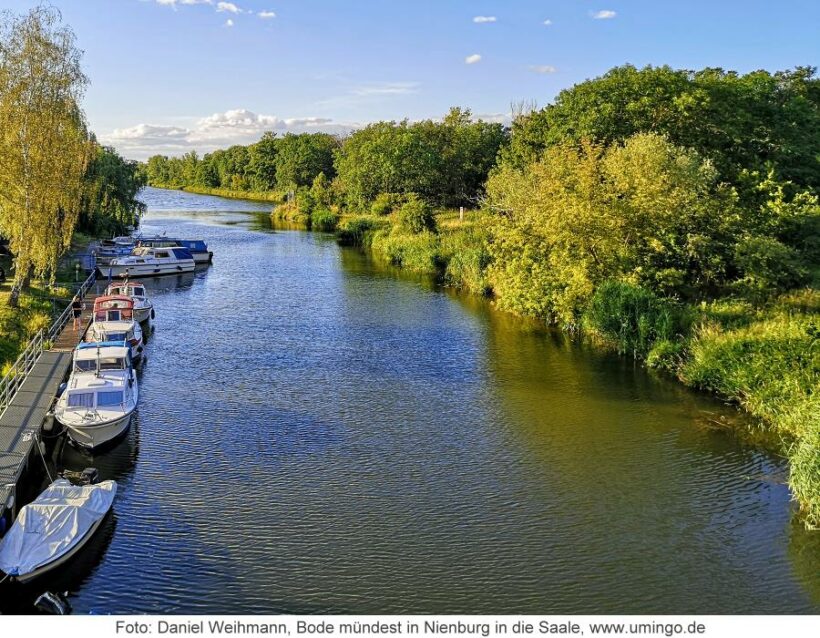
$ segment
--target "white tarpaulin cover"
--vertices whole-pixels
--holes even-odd
[[[23,576],[63,556],[83,540],[95,523],[106,515],[112,504],[117,489],[116,482],[109,480],[94,485],[76,486],[64,479],[57,479],[31,503],[23,507],[12,527],[0,541],[0,570],[13,576]]]

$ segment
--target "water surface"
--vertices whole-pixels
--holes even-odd
[[[141,403],[136,425],[118,448],[92,459],[69,448],[61,462],[76,469],[92,464],[120,485],[113,518],[72,570],[46,584],[52,590],[67,589],[76,613],[254,613],[259,612],[382,613],[816,613],[820,612],[820,539],[794,523],[783,460],[750,447],[710,424],[736,415],[732,409],[648,372],[627,360],[590,351],[529,323],[494,311],[486,301],[437,289],[432,282],[392,272],[321,234],[271,229],[266,205],[147,188],[144,231],[206,239],[215,254],[213,266],[190,275],[150,281],[158,318],[141,379]],[[25,590],[0,605],[19,612],[32,592]]]

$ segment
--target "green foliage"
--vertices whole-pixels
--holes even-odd
[[[666,339],[660,339],[653,344],[646,356],[646,363],[648,367],[665,371],[671,373],[676,373],[685,357],[685,343],[681,340],[673,341]]]
[[[778,180],[792,182],[800,188],[820,186],[820,162],[816,141],[820,135],[820,85],[813,68],[799,67],[793,70],[774,73],[755,71],[744,75],[720,69],[709,68],[698,71],[675,70],[667,66],[638,68],[628,65],[612,69],[601,77],[583,82],[560,92],[554,103],[541,110],[520,118],[514,123],[511,148],[506,157],[521,167],[532,161],[548,147],[569,140],[577,142],[586,138],[605,144],[624,140],[637,133],[654,132],[668,136],[672,143],[693,149],[713,162],[723,180],[738,186],[744,199],[754,200],[753,186],[759,179],[752,177],[749,189],[742,186],[746,176],[765,175],[771,169]]]
[[[389,260],[393,265],[400,266],[410,271],[422,273],[437,273],[441,265],[438,236],[430,231],[424,230],[417,232],[407,232],[397,225],[390,230],[380,230],[374,233],[371,240],[370,248],[375,255]]]
[[[137,195],[145,183],[145,174],[139,170],[138,162],[123,159],[112,147],[95,146],[92,158],[86,169],[84,180],[86,185],[78,225],[79,229],[98,236],[106,236],[121,235],[138,226],[140,217],[146,207],[137,199]]]
[[[379,193],[373,201],[370,208],[370,212],[374,215],[387,215],[396,211],[407,199],[405,195],[397,193]]]
[[[451,285],[461,286],[474,293],[485,295],[489,295],[492,289],[487,277],[487,269],[491,258],[485,230],[481,226],[470,225],[457,227],[446,232],[440,231],[441,259],[446,264],[445,273],[445,282]]]
[[[338,141],[334,136],[323,133],[303,134],[293,134],[289,133],[279,140],[274,161],[277,187],[284,190],[302,187],[310,187],[318,175],[322,173],[328,178],[332,178],[336,174],[333,163],[334,151],[338,145]]]
[[[772,237],[761,236],[744,238],[735,245],[735,263],[742,277],[734,283],[740,292],[755,300],[765,300],[775,292],[796,287],[805,281],[807,272],[798,252]]]
[[[655,343],[661,341],[670,341],[685,332],[686,328],[681,311],[668,300],[660,298],[651,292],[640,287],[617,281],[607,281],[598,287],[590,302],[585,317],[588,326],[609,340],[615,343],[620,353],[630,353],[636,357],[645,357]],[[662,351],[657,351],[654,356],[659,357]]]
[[[484,183],[500,148],[506,141],[506,133],[501,125],[482,122],[473,122],[469,111],[452,109],[443,122],[425,121],[412,123],[408,121],[375,123],[353,133],[337,152],[336,169],[349,205],[354,208],[368,208],[380,193],[408,194],[413,192],[434,205],[456,205],[468,203],[482,193]]]
[[[398,226],[407,233],[416,234],[436,231],[436,220],[432,209],[429,205],[414,194],[407,195],[406,202],[399,209],[397,213]]]
[[[326,232],[332,232],[336,227],[340,217],[335,213],[324,207],[317,207],[310,213],[310,223],[311,229]]]
[[[501,306],[517,313],[543,317],[572,327],[597,286],[608,279],[630,281],[666,295],[689,297],[712,290],[725,281],[737,217],[732,197],[715,184],[715,172],[692,151],[676,147],[658,135],[640,134],[608,149],[592,143],[555,145],[544,152],[543,157],[522,171],[505,164],[491,176],[488,185],[489,204],[494,212],[490,222],[491,280]]]
[[[311,186],[320,174],[324,174],[326,180],[334,177],[333,154],[339,142],[335,137],[324,133],[306,134],[288,134],[281,138],[267,131],[257,143],[246,146],[236,145],[207,154],[201,160],[193,150],[181,157],[153,156],[144,164],[144,172],[150,185],[171,188],[201,188],[256,192],[278,189],[284,191]]]
[[[337,236],[341,244],[347,245],[368,246],[373,232],[378,229],[384,227],[385,221],[379,218],[367,215],[358,215],[342,220],[337,229]]]

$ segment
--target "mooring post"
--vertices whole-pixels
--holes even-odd
[[[464,218],[464,207],[462,206],[460,206],[459,213],[459,218],[460,222],[463,222]]]

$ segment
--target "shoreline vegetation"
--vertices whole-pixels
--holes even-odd
[[[341,138],[325,134],[265,134],[259,142],[205,154],[150,158],[143,166],[148,184],[215,192],[294,194],[273,209],[273,218],[336,234],[340,242],[361,247],[403,269],[437,275],[443,283],[491,298],[499,309],[541,320],[670,373],[689,386],[710,392],[738,405],[782,441],[790,466],[789,484],[805,525],[820,527],[820,255],[820,83],[812,68],[742,74],[718,69],[695,71],[626,65],[565,90],[545,109],[515,104],[511,126],[474,120],[469,111],[454,107],[442,120],[377,122]],[[458,207],[468,209],[462,222]]]
[[[0,284],[0,365],[4,374],[28,342],[40,329],[49,326],[55,312],[61,312],[73,293],[75,272],[68,254],[77,254],[95,236],[104,238],[134,230],[145,207],[135,197],[146,182],[137,162],[123,159],[113,148],[100,145],[88,125],[80,105],[88,81],[81,68],[81,51],[76,47],[74,33],[62,23],[58,9],[41,5],[22,15],[0,12],[0,147],[0,264],[7,279]]]

